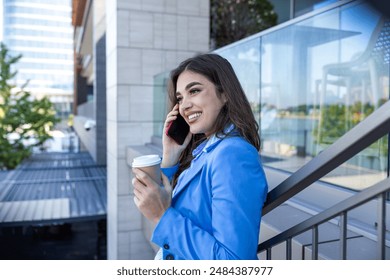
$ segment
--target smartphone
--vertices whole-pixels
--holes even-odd
[[[177,144],[182,145],[187,136],[189,132],[189,126],[182,116],[179,113],[176,120],[172,121],[169,125],[166,130],[166,135],[167,135],[173,139]]]

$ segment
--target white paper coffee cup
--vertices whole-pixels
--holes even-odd
[[[142,170],[146,173],[156,182],[161,185],[161,169],[160,167],[161,159],[158,155],[152,154],[150,155],[146,155],[137,157],[133,159],[132,166],[134,168],[138,168]]]

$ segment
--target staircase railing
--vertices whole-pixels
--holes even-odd
[[[363,150],[383,136],[390,133],[390,102],[389,100],[370,115],[340,138],[334,143],[281,183],[269,192],[263,210],[263,215],[265,215],[339,166],[343,163]],[[271,259],[271,248],[283,242],[286,242],[286,258],[291,260],[292,246],[292,238],[302,233],[312,229],[312,259],[318,259],[318,226],[323,223],[337,216],[340,216],[340,239],[341,243],[340,248],[341,259],[346,259],[346,252],[347,212],[378,196],[378,228],[377,233],[378,243],[378,259],[385,259],[385,228],[386,192],[390,190],[390,179],[388,178],[345,200],[293,227],[259,244],[258,249],[258,253],[266,251],[267,259]]]

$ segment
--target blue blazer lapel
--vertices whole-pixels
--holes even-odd
[[[191,181],[202,169],[207,156],[208,155],[204,154],[199,157],[194,159],[191,164],[191,165],[187,170],[186,174],[182,174],[186,176],[180,177],[178,183],[173,193],[173,195],[172,200],[176,200],[175,199],[179,194],[179,193],[183,191]]]

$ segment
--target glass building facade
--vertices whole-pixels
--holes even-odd
[[[274,6],[274,10],[278,17],[278,24],[282,23],[289,20],[319,9],[323,8],[330,4],[336,3],[341,0],[267,0]]]
[[[351,1],[344,4],[340,3],[291,20],[281,25],[214,51],[230,61],[234,68],[250,101],[254,115],[259,123],[262,142],[261,152],[265,166],[289,172],[294,172],[333,143],[382,104],[389,99],[389,68],[390,22],[364,1]],[[341,166],[325,176],[322,180],[334,185],[358,191],[371,186],[389,175],[389,137],[386,136],[346,162]],[[161,74],[156,80],[156,91],[166,95],[161,82],[167,74]],[[162,121],[156,121],[155,135],[161,135]],[[164,113],[154,118],[163,120]],[[156,97],[160,104],[162,97]]]
[[[19,88],[29,81],[25,89],[37,97],[48,96],[55,105],[59,116],[65,118],[71,112],[73,96],[73,29],[71,23],[71,0],[3,0],[3,41],[14,56],[22,54],[22,58],[14,65],[18,73],[15,78],[15,83]]]

